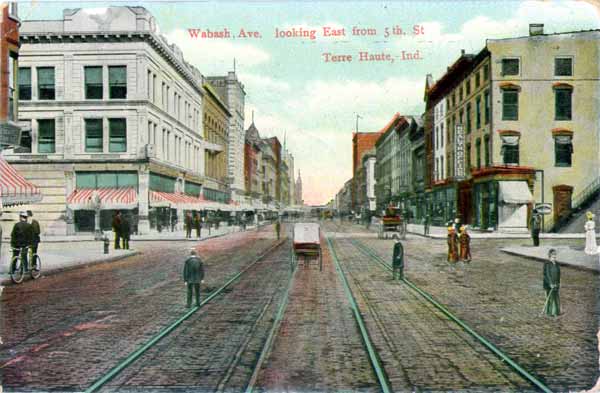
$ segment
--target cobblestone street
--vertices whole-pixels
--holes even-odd
[[[597,332],[599,311],[598,305],[598,276],[589,271],[563,267],[561,281],[561,306],[563,314],[556,319],[540,315],[545,297],[542,287],[542,263],[504,253],[499,250],[509,245],[530,245],[531,241],[523,239],[504,240],[478,239],[472,240],[473,261],[469,264],[459,263],[453,266],[446,262],[446,241],[427,239],[419,236],[409,235],[403,242],[405,253],[405,273],[408,279],[432,295],[480,334],[502,350],[528,371],[535,375],[552,389],[559,391],[589,389],[595,384],[598,374]],[[391,263],[393,241],[364,237],[352,236],[354,241],[364,244],[376,251],[386,262]],[[372,279],[382,274],[391,277],[391,273],[386,272],[363,255],[362,260],[365,277]],[[364,226],[344,224],[343,228],[336,225],[327,224],[328,229],[339,232],[366,233]],[[545,246],[550,244],[583,248],[583,240],[544,240]],[[453,347],[446,343],[439,348],[445,348],[443,353]],[[358,257],[361,253],[357,250],[352,253],[352,258]],[[409,309],[404,314],[413,314],[417,310]],[[455,349],[449,352],[454,356],[459,352]],[[384,290],[386,286],[378,286],[378,292]]]

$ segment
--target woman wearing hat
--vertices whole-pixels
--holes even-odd
[[[584,226],[585,232],[585,236],[586,240],[584,252],[589,255],[593,255],[598,253],[598,246],[597,246],[595,230],[594,214],[588,211],[586,215],[587,220]]]
[[[449,226],[448,229],[447,244],[448,242],[448,262],[454,263],[458,261],[458,241],[456,232],[453,226]]]
[[[467,226],[461,226],[460,229],[459,244],[460,242],[460,260],[464,262],[471,262],[470,241],[470,236],[467,231]]]

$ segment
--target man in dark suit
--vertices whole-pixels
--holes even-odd
[[[187,308],[191,308],[192,292],[195,291],[196,308],[200,306],[200,284],[203,283],[204,273],[203,261],[199,258],[195,249],[190,249],[190,255],[184,264],[183,278],[187,289]]]
[[[400,237],[398,235],[394,235],[395,242],[393,250],[392,267],[393,265],[393,280],[396,280],[396,276],[398,275],[398,279],[402,280],[404,279],[404,275],[403,271],[404,267],[404,253],[403,246],[400,241]]]
[[[121,236],[123,240],[123,249],[129,250],[129,243],[131,231],[131,223],[127,215],[126,215],[122,217],[121,222]]]
[[[115,215],[113,217],[112,224],[112,228],[115,234],[115,238],[114,247],[116,249],[120,249],[121,229],[121,215],[120,211],[117,211]]]

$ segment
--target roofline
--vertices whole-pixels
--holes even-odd
[[[533,35],[529,35],[514,37],[491,39],[490,38],[486,39],[486,42],[503,41],[514,40],[529,39],[533,37],[551,37],[560,35],[571,34],[595,33],[600,32],[600,29],[590,29],[586,30],[577,30],[564,32],[550,33],[539,34]]]

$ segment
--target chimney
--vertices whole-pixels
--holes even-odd
[[[426,77],[426,88],[428,88],[432,86],[433,84],[433,79],[432,74],[427,74]]]
[[[465,49],[461,49],[461,56],[464,56],[465,54]]]
[[[544,33],[544,24],[529,24],[529,35],[532,36],[539,35],[543,35]]]

